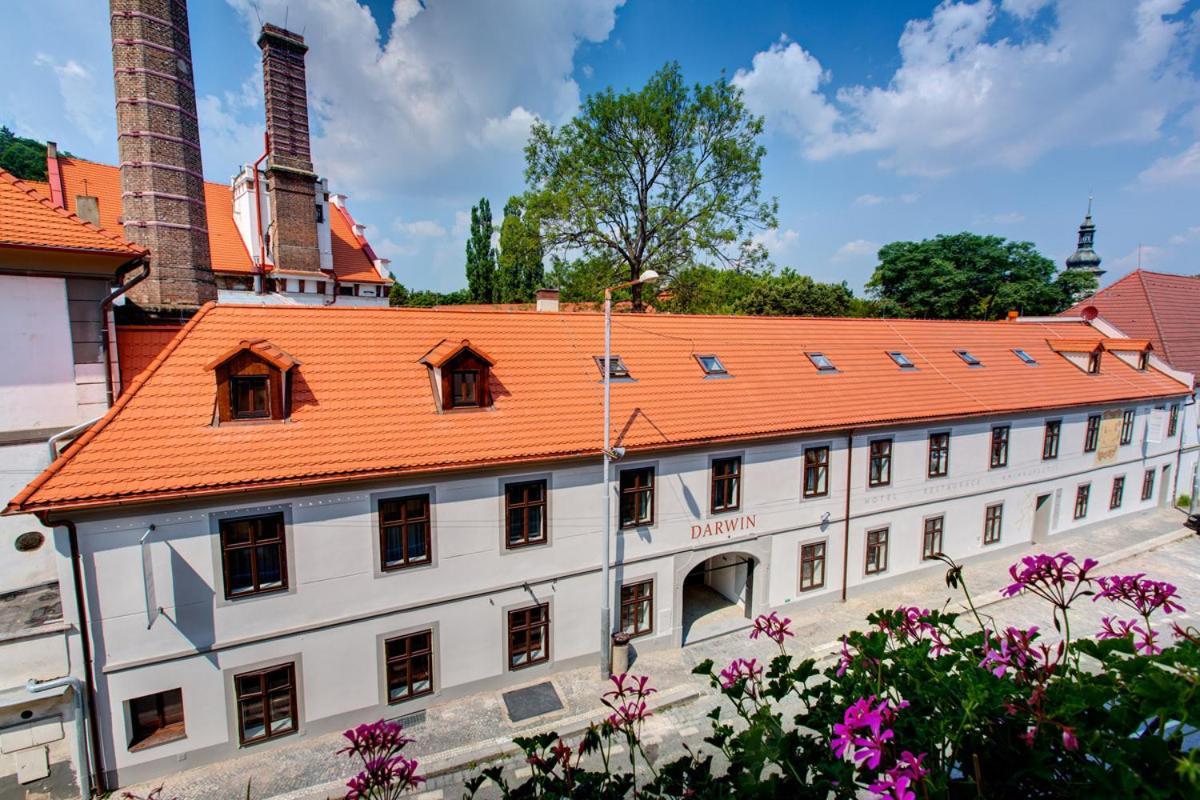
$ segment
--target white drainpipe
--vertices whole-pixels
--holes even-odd
[[[78,678],[67,676],[44,681],[39,681],[32,678],[27,681],[26,690],[33,695],[67,687],[71,689],[74,695],[76,710],[74,721],[75,735],[76,765],[79,779],[81,800],[91,800],[90,766],[88,762],[86,736],[86,723],[87,713],[85,696],[82,683]]]

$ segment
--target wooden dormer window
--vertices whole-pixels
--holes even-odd
[[[1097,350],[1088,354],[1087,369],[1087,374],[1099,374],[1100,370],[1101,353]]]
[[[467,341],[443,340],[420,359],[431,371],[431,377],[439,409],[443,411],[490,408],[492,400],[489,384],[493,362],[484,352]]]
[[[216,423],[227,423],[285,419],[290,416],[291,404],[292,370],[300,363],[285,352],[263,339],[242,341],[210,363],[207,367],[214,372],[216,380]]]

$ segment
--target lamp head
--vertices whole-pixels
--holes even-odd
[[[653,283],[657,282],[659,278],[659,275],[655,270],[649,269],[642,272],[638,280],[639,283]]]

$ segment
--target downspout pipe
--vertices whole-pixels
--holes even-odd
[[[87,731],[88,707],[83,684],[78,678],[71,676],[42,681],[31,678],[26,682],[26,691],[35,695],[66,687],[72,691],[75,707],[74,727],[75,731],[75,755],[78,772],[81,800],[91,800],[91,775],[87,744]]]
[[[111,408],[114,402],[114,391],[112,375],[112,363],[110,342],[109,313],[112,305],[116,299],[141,282],[150,274],[150,268],[148,258],[144,256],[121,265],[116,272],[119,285],[114,289],[100,302],[101,338],[105,378],[106,407]],[[127,281],[122,278],[136,267],[140,267],[140,271]]]
[[[261,198],[260,166],[268,156],[270,151],[270,134],[267,130],[264,134],[264,150],[262,154],[253,164],[253,184],[255,195],[256,217],[256,223],[255,227],[259,244],[259,252],[258,273],[256,285],[256,294],[266,294],[265,284],[266,262],[265,237],[263,227],[262,205]]]
[[[58,447],[59,442],[66,440],[70,440],[83,433],[99,421],[103,417],[98,417],[89,420],[50,436],[47,441],[47,445],[49,450],[50,462],[56,461],[60,454]]]
[[[853,452],[854,447],[853,440],[853,429],[847,431],[847,460],[844,517],[843,559],[841,601],[846,603],[848,588],[848,568],[851,516],[851,491]]]
[[[84,674],[81,702],[86,713],[90,743],[90,784],[99,794],[103,794],[107,789],[103,768],[103,757],[100,741],[98,719],[92,712],[95,708],[94,669],[81,557],[76,526],[73,521],[66,519],[50,521],[45,513],[38,513],[39,522],[48,527],[63,527],[67,530],[74,598],[77,611]],[[84,761],[80,762],[81,773],[86,772]],[[84,800],[90,800],[89,795],[83,794]],[[81,786],[85,780],[81,775]]]

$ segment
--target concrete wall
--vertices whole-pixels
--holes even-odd
[[[164,774],[186,753],[190,764],[228,757],[239,751],[232,707],[231,675],[250,666],[296,661],[302,730],[319,733],[385,713],[394,716],[458,694],[530,680],[547,671],[594,660],[599,638],[593,623],[599,595],[599,464],[576,462],[548,470],[464,474],[438,480],[367,484],[303,493],[125,510],[115,515],[77,515],[93,625],[106,763],[124,782]],[[694,450],[623,461],[615,469],[653,464],[657,472],[655,523],[614,535],[614,599],[621,582],[654,579],[654,634],[637,640],[639,649],[679,642],[681,583],[688,571],[711,556],[755,561],[751,610],[790,606],[789,615],[800,621],[841,594],[848,457],[852,457],[847,583],[850,591],[921,569],[922,520],[931,514],[946,514],[945,551],[959,560],[1031,540],[1036,496],[1050,493],[1055,504],[1050,534],[1154,506],[1139,499],[1143,470],[1175,466],[1179,438],[1143,447],[1149,405],[1138,406],[1135,439],[1102,465],[1082,447],[1088,408],[1063,414],[1059,459],[1042,462],[1043,415],[854,434],[852,452],[844,435],[765,443],[717,451]],[[220,515],[277,510],[286,513],[290,591],[229,602],[223,598],[215,519]],[[433,564],[392,573],[379,572],[374,508],[378,498],[425,491],[433,494]],[[380,681],[380,638],[428,627],[435,631],[437,695],[387,707]],[[130,698],[181,686],[187,718],[187,738],[135,753],[128,752],[125,704]],[[502,539],[503,483],[535,476],[549,480],[549,543],[509,552]],[[551,664],[508,673],[505,657],[505,609],[539,602],[551,604]],[[708,514],[709,464],[713,455],[743,455],[742,509],[718,515]],[[831,445],[830,497],[805,500],[801,495],[803,447],[823,443]],[[893,436],[893,482],[888,487],[866,487],[868,442],[877,436]],[[825,586],[802,594],[797,584],[800,546],[811,541],[826,543]],[[154,586],[163,614],[148,631],[137,540],[150,524]],[[865,531],[890,526],[889,566],[881,576],[863,574]],[[949,477],[926,478],[927,436],[932,429],[952,432]],[[990,430],[996,423],[1012,424],[1008,467],[988,469]],[[982,545],[984,507],[1004,503],[1003,533],[999,544]],[[1091,481],[1091,504],[1085,519],[1072,519],[1075,487]],[[1117,511],[1107,508],[1112,476],[1127,474],[1124,504]]]

